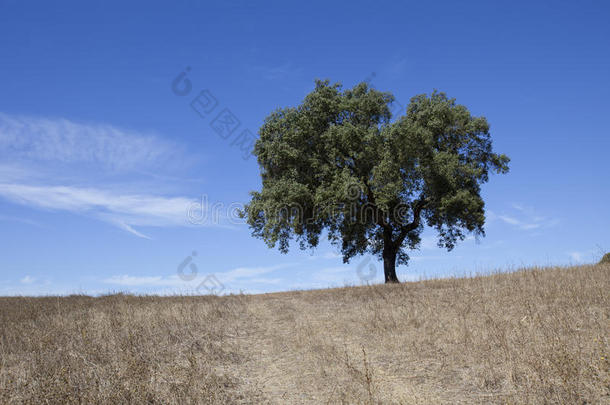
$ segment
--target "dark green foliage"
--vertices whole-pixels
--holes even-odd
[[[602,258],[599,263],[600,264],[610,264],[610,253],[606,253]]]
[[[345,263],[358,254],[370,253],[383,258],[386,263],[386,282],[394,269],[394,263],[406,264],[408,260],[407,249],[417,249],[424,224],[436,229],[439,236],[439,246],[451,249],[469,233],[484,235],[485,214],[480,185],[487,181],[490,170],[505,174],[508,170],[509,157],[493,153],[488,123],[484,117],[473,117],[466,108],[440,92],[412,97],[404,115],[391,122],[390,106],[394,99],[390,93],[380,92],[362,83],[343,91],[340,84],[331,84],[327,81],[316,81],[316,87],[299,106],[277,110],[268,116],[260,130],[254,152],[261,168],[262,190],[251,193],[252,199],[243,212],[255,236],[264,239],[271,248],[278,244],[281,252],[287,252],[291,238],[295,238],[302,249],[317,246],[322,231],[326,228],[330,241],[341,248]]]

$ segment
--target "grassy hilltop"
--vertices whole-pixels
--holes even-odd
[[[33,298],[0,298],[0,403],[126,403],[365,403],[433,403],[610,403],[610,264],[564,268],[533,268],[512,273],[461,279],[445,279],[408,283],[243,296],[213,297],[139,297],[120,294],[95,298],[83,296]]]

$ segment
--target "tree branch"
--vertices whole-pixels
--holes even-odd
[[[369,203],[374,207],[375,211],[375,217],[377,224],[383,228],[385,232],[391,232],[391,228],[385,219],[383,212],[377,205],[372,191],[367,181],[365,179],[363,182],[367,189],[367,198]]]
[[[425,198],[418,200],[413,203],[413,221],[404,227],[402,229],[400,233],[395,242],[395,246],[400,247],[402,243],[408,234],[410,232],[418,228],[420,224],[421,220],[421,213],[429,201]]]

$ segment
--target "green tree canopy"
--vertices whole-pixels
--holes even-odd
[[[350,89],[343,90],[341,84],[332,84],[328,81],[316,81],[315,89],[296,107],[279,109],[269,115],[260,129],[254,151],[261,169],[262,189],[251,193],[252,199],[243,212],[256,237],[260,237],[271,247],[279,246],[280,251],[288,252],[290,239],[296,240],[302,250],[317,246],[322,231],[327,230],[329,241],[340,247],[345,262],[360,254],[370,253],[384,260],[385,282],[398,282],[395,269],[396,264],[408,264],[408,250],[417,248],[425,224],[435,229],[439,235],[438,245],[450,250],[469,233],[484,235],[485,212],[480,186],[487,181],[490,170],[505,174],[508,170],[509,157],[493,153],[488,123],[485,117],[473,117],[466,107],[458,104],[441,92],[412,97],[404,115],[392,121],[390,107],[395,98],[390,93],[377,91],[363,82]]]

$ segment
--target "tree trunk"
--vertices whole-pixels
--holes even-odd
[[[396,273],[396,269],[395,268],[396,264],[396,260],[397,250],[390,246],[386,243],[384,247],[383,253],[384,271],[385,279],[385,283],[399,283]]]

